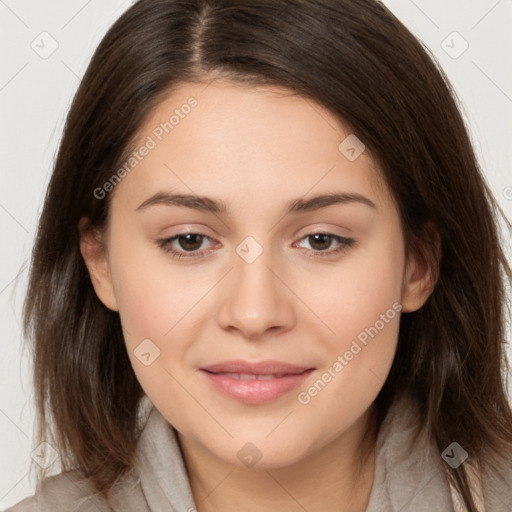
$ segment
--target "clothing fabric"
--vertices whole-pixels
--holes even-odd
[[[197,508],[193,498],[176,431],[152,404],[148,397],[144,397],[141,403],[140,416],[145,423],[137,448],[139,464],[112,487],[112,497],[108,503],[95,491],[91,483],[75,470],[47,478],[34,496],[25,499],[5,512],[196,512]],[[374,481],[366,512],[465,512],[462,502],[448,483],[446,465],[432,439],[423,429],[421,436],[414,442],[413,437],[418,421],[417,405],[406,395],[393,402],[380,428],[377,440]],[[480,512],[512,512],[512,470],[500,479],[480,482],[481,476],[477,469],[472,469],[473,488]]]

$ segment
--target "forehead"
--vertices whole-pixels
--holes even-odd
[[[183,192],[213,195],[220,198],[230,197],[243,206],[249,198],[264,197],[268,200],[306,195],[309,191],[324,192],[334,188],[349,192],[365,190],[373,195],[377,202],[385,202],[388,198],[377,167],[366,151],[354,160],[349,159],[339,144],[354,135],[334,114],[313,100],[302,96],[286,88],[265,86],[254,87],[226,81],[214,81],[210,83],[182,83],[159,102],[146,118],[135,137],[133,147],[140,155],[127,164],[128,174],[116,188],[116,195],[124,188],[138,203],[162,187]]]

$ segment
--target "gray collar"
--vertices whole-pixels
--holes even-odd
[[[440,454],[433,442],[424,431],[414,443],[414,435],[418,426],[416,406],[410,398],[404,396],[392,404],[378,434],[374,482],[371,492],[367,512],[443,512],[451,510],[450,492]],[[140,484],[151,512],[169,511],[171,509],[177,512],[192,512],[196,510],[185,466],[175,430],[152,404],[148,398],[144,397],[141,403],[141,417],[147,417],[147,422],[141,437],[138,448]]]

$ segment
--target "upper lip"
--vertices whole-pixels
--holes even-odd
[[[241,360],[230,360],[200,368],[213,373],[236,373],[261,375],[284,374],[300,374],[307,370],[311,369],[311,367],[299,366],[283,362],[270,360],[255,362],[253,363]]]

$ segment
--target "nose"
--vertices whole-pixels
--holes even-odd
[[[218,311],[218,322],[223,329],[237,332],[249,339],[263,339],[269,331],[273,337],[279,332],[288,330],[294,326],[295,318],[292,300],[294,295],[290,290],[290,285],[286,283],[286,278],[273,261],[269,251],[265,251],[254,261],[248,262],[234,253],[233,260],[234,267],[223,285],[223,292],[221,296],[221,305]]]

